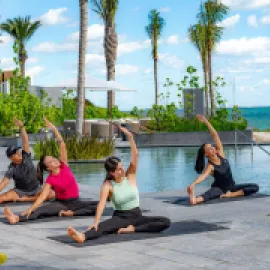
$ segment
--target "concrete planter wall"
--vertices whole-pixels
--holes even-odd
[[[151,133],[153,134],[146,133],[142,133],[135,136],[137,145],[140,147],[168,146],[199,146],[204,143],[214,143],[212,138],[209,132],[162,132],[158,133]],[[218,133],[224,145],[231,145],[235,144],[235,136],[237,140],[237,144],[246,145],[250,145],[253,138],[253,134],[252,130],[241,131],[241,133],[237,132],[237,137],[234,131],[223,131]]]

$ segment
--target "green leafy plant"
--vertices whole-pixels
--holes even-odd
[[[109,139],[101,140],[87,136],[82,136],[84,137],[74,135],[72,136],[64,136],[64,140],[67,148],[68,160],[84,160],[101,159],[109,156],[112,154],[114,147],[114,142]],[[34,147],[35,159],[39,159],[43,155],[48,155],[56,157],[59,157],[59,149],[57,141],[53,138],[47,138],[49,139],[41,140],[37,141]]]
[[[135,117],[139,119],[144,117],[144,111],[143,109],[139,109],[136,105],[130,112],[130,115]]]

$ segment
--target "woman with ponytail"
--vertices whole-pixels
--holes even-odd
[[[55,126],[45,118],[45,121],[48,128],[52,129],[58,142],[60,151],[60,156],[59,161],[57,158],[50,156],[42,156],[37,166],[37,174],[40,183],[43,183],[43,175],[44,171],[48,171],[49,175],[39,196],[31,207],[19,216],[15,215],[8,207],[5,207],[4,214],[11,224],[41,218],[55,216],[87,216],[95,214],[97,202],[93,201],[81,201],[79,198],[79,188],[77,182],[68,165],[67,153],[66,146],[61,135]],[[56,199],[55,200],[44,205],[42,205],[52,190],[54,190]]]
[[[259,188],[258,184],[242,184],[236,185],[232,175],[231,169],[228,161],[225,157],[223,149],[223,145],[216,131],[211,124],[205,117],[201,115],[197,115],[198,120],[206,125],[216,145],[216,148],[210,144],[204,144],[199,148],[196,161],[195,167],[195,171],[199,174],[201,174],[187,189],[190,199],[190,203],[193,205],[211,200],[211,199],[222,198],[230,198],[249,195],[258,192]],[[194,191],[195,185],[196,185],[204,181],[211,174],[214,178],[214,182],[209,190],[200,196],[196,197]],[[209,159],[205,169],[205,158]]]
[[[121,131],[126,134],[129,140],[131,148],[131,157],[130,166],[126,172],[121,161],[118,157],[112,156],[108,158],[105,162],[106,178],[101,189],[100,200],[97,209],[94,224],[88,228],[87,232],[81,233],[71,227],[68,228],[68,233],[71,238],[80,243],[85,242],[83,241],[94,239],[107,234],[122,233],[151,232],[160,232],[166,229],[170,226],[170,220],[164,217],[153,217],[143,216],[139,207],[139,194],[136,181],[136,174],[138,163],[138,151],[132,134],[125,128],[118,126]],[[100,221],[108,199],[111,201],[114,208],[114,212],[112,218],[101,222]]]

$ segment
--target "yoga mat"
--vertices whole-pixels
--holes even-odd
[[[160,233],[145,233],[123,234],[119,234],[121,235],[115,234],[105,235],[99,238],[93,240],[85,241],[84,243],[80,244],[76,242],[67,235],[69,234],[46,237],[49,239],[65,244],[76,247],[80,247],[101,245],[115,243],[142,240],[152,238],[160,238],[177,235],[186,234],[193,234],[207,232],[211,231],[226,230],[230,228],[221,226],[214,223],[207,223],[196,220],[186,220],[188,221],[174,222],[171,224],[170,228]]]
[[[208,201],[200,204],[195,205],[191,205],[189,201],[189,197],[178,197],[176,200],[174,196],[173,199],[163,201],[163,202],[172,204],[177,205],[193,207],[196,206],[200,206],[208,204],[217,204],[221,203],[237,201],[241,201],[260,198],[270,197],[269,195],[263,194],[258,193],[258,194],[251,195],[249,196],[245,196],[233,198],[219,198],[211,200]]]
[[[32,223],[56,222],[59,221],[68,220],[81,219],[85,219],[94,218],[94,216],[80,216],[64,217],[55,216],[51,217],[46,217],[33,220],[29,220],[24,222],[20,222],[13,225],[24,225]],[[103,213],[103,216],[107,216],[111,217],[113,213],[113,208],[109,207],[105,209]],[[4,217],[0,217],[0,222],[7,224],[10,224],[6,218]],[[141,209],[142,213],[150,212],[150,210],[142,210]]]

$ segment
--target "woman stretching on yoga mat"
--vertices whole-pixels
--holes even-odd
[[[39,181],[37,174],[37,171],[32,161],[27,132],[22,122],[15,118],[14,121],[15,125],[19,127],[22,139],[22,151],[20,151],[20,147],[14,145],[7,148],[6,153],[11,162],[0,184],[0,192],[6,187],[12,178],[14,182],[14,188],[0,195],[0,203],[20,201],[22,202],[29,201],[35,201],[39,195],[41,191],[43,182]],[[52,199],[55,195],[52,190],[48,195],[47,199]]]
[[[60,152],[60,160],[50,156],[42,156],[38,165],[39,171],[39,177],[41,181],[43,178],[43,171],[45,170],[50,173],[47,179],[40,195],[30,208],[19,216],[13,214],[9,208],[5,206],[4,214],[11,224],[41,218],[55,216],[86,216],[95,214],[96,208],[98,202],[94,201],[81,201],[79,198],[79,188],[75,178],[67,164],[67,152],[65,144],[61,136],[56,127],[45,118],[45,121],[48,128],[52,129],[59,144]],[[56,200],[40,206],[46,199],[52,188],[55,192]]]
[[[80,233],[70,226],[68,229],[69,236],[79,243],[83,243],[84,241],[94,239],[106,234],[123,233],[148,232],[160,232],[166,229],[170,226],[170,219],[163,217],[151,217],[143,216],[139,207],[139,195],[136,182],[136,173],[138,162],[138,151],[132,135],[128,130],[120,126],[118,126],[120,130],[126,134],[130,142],[132,155],[130,165],[126,173],[120,159],[113,156],[108,158],[105,162],[105,167],[107,175],[101,190],[100,201],[98,205],[94,223],[85,233]],[[114,209],[113,217],[99,223],[101,217],[108,199],[112,202]]]
[[[197,115],[197,119],[208,127],[208,129],[213,138],[216,145],[216,148],[209,144],[203,144],[198,151],[195,169],[198,174],[201,174],[187,189],[190,199],[190,203],[193,205],[211,200],[211,199],[222,198],[232,198],[236,197],[245,196],[258,192],[259,188],[258,184],[242,184],[236,185],[233,179],[230,166],[228,161],[225,157],[223,150],[223,146],[218,134],[213,127],[205,117],[201,115]],[[195,186],[196,185],[204,181],[210,174],[214,177],[214,182],[209,190],[200,196],[196,198],[194,190]],[[205,157],[209,158],[208,159],[208,163],[206,168],[204,171],[205,163]]]

